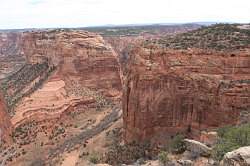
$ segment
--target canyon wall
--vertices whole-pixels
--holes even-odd
[[[209,51],[197,49],[181,50],[173,50],[155,46],[151,47],[144,47],[141,45],[128,50],[123,53],[128,59],[124,65],[123,74],[124,74],[123,105],[125,140],[129,142],[134,140],[139,141],[144,141],[149,140],[153,142],[163,142],[179,133],[192,137],[199,138],[200,131],[212,129],[227,125],[233,125],[241,123],[247,123],[250,119],[250,64],[249,49],[239,51],[225,52]]]
[[[5,96],[12,117],[11,122],[15,127],[30,120],[42,120],[51,117],[58,117],[63,112],[70,108],[90,101],[96,103],[100,107],[108,103],[119,101],[121,94],[121,83],[119,73],[119,67],[117,59],[114,55],[111,47],[104,41],[102,37],[94,33],[78,30],[69,30],[58,29],[54,30],[19,32],[15,38],[8,40],[7,36],[12,36],[11,32],[1,36],[6,44],[2,44],[2,50],[4,50],[14,57],[21,55],[25,58],[25,62],[20,70],[16,70],[15,74],[3,81],[3,87]],[[14,55],[8,49],[13,47],[17,48]],[[10,56],[2,56],[6,61],[10,59]]]
[[[22,53],[21,48],[21,33],[0,33],[0,80],[12,74],[23,66],[25,62],[25,57]]]
[[[29,63],[37,63],[41,62],[45,58],[49,59],[50,64],[58,68],[58,73],[56,74],[65,79],[69,78],[76,79],[83,85],[90,88],[103,89],[115,88],[116,90],[120,90],[120,81],[118,73],[118,69],[119,67],[116,59],[112,53],[111,48],[107,46],[102,37],[93,33],[88,32],[84,31],[58,30],[54,30],[50,31],[34,32],[28,33],[24,33],[22,41],[22,45],[23,51]]]
[[[0,33],[0,55],[3,56],[22,56],[21,47],[21,42],[20,44],[22,38],[21,37],[21,31],[20,33],[16,32],[12,32],[10,33]]]

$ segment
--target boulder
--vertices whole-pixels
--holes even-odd
[[[248,147],[242,147],[231,152],[226,153],[220,165],[223,166],[249,166],[250,164],[250,146],[246,146]]]
[[[210,132],[202,131],[201,133],[200,140],[201,142],[209,146],[211,146],[215,145],[218,139],[218,133],[213,131],[214,132]]]
[[[177,163],[181,165],[182,166],[192,166],[193,165],[193,161],[189,160],[185,160],[181,159],[176,161],[178,162]]]
[[[211,148],[204,144],[198,141],[188,139],[184,139],[185,144],[188,152],[189,150],[190,152],[198,157],[199,156],[210,156],[211,154],[212,148]]]

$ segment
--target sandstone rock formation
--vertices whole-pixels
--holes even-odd
[[[194,37],[189,33],[178,37],[175,44],[175,39],[161,41],[144,41],[139,45],[131,47],[124,51],[122,57],[126,57],[123,70],[124,78],[123,101],[125,140],[130,141],[134,140],[141,141],[149,140],[153,142],[162,142],[173,136],[177,133],[181,133],[191,137],[199,139],[200,131],[206,129],[216,128],[224,125],[244,123],[249,121],[250,109],[250,66],[249,33],[238,29],[233,32],[229,31],[228,34],[224,26],[218,25],[208,31],[205,29],[197,30]],[[232,48],[228,42],[221,43],[217,40],[231,38],[229,35],[237,34],[239,43],[233,38]],[[212,43],[202,41],[209,41],[208,38],[215,43],[214,50],[205,45]],[[200,43],[193,43],[187,39],[195,38],[195,42],[199,36]],[[221,27],[223,33],[216,33]],[[178,43],[180,38],[184,45]]]
[[[212,151],[212,148],[210,148],[204,144],[200,142],[193,140],[188,139],[184,139],[184,140],[187,150],[197,156],[210,156]]]
[[[53,31],[46,31],[26,33],[23,34],[22,43],[23,51],[29,63],[40,63],[45,58],[49,59],[50,64],[58,68],[57,75],[64,78],[66,81],[67,77],[73,78],[79,80],[80,84],[82,84],[86,87],[91,88],[103,89],[112,87],[118,89],[121,87],[118,72],[118,65],[117,61],[111,52],[111,48],[107,47],[107,46],[101,36],[96,35],[96,34],[83,31],[51,30]]]
[[[201,133],[200,140],[201,142],[211,147],[215,145],[218,141],[219,137],[217,132],[213,131],[209,132],[203,131]]]
[[[12,122],[15,126],[29,119],[41,120],[50,115],[50,117],[57,117],[64,111],[77,105],[90,102],[97,102],[100,107],[111,102],[108,100],[119,99],[121,88],[118,63],[111,49],[100,36],[93,33],[77,30],[58,30],[35,31],[3,34],[1,38],[3,42],[1,46],[3,59],[10,60],[10,56],[3,56],[7,54],[17,58],[18,56],[25,57],[26,61],[20,70],[15,70],[16,73],[4,80],[2,86],[8,106],[11,107]],[[9,50],[13,48],[13,52]]]
[[[250,165],[250,147],[242,147],[240,148],[235,150],[231,152],[226,153],[221,163],[219,164],[222,166],[246,166]]]

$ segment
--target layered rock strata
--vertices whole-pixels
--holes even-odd
[[[249,38],[242,37],[237,41],[241,41],[240,47],[237,46],[237,42],[234,42],[234,47],[225,46],[225,50],[207,49],[199,49],[191,43],[184,43],[191,47],[188,49],[174,49],[165,45],[163,46],[155,42],[150,44],[146,41],[132,48],[127,48],[121,56],[125,61],[123,64],[124,85],[123,92],[124,136],[126,141],[129,142],[134,140],[141,141],[163,142],[179,133],[192,137],[199,138],[201,130],[213,129],[227,125],[234,125],[249,122],[250,116],[250,52],[248,43]],[[214,40],[221,39],[215,35]],[[204,33],[194,31],[199,35]],[[205,31],[205,36],[210,34]],[[205,47],[202,43],[198,46]],[[226,35],[234,32],[227,33],[223,31]],[[218,45],[223,43],[218,41]],[[172,47],[175,44],[170,43]],[[239,36],[246,36],[244,34]],[[225,39],[231,37],[224,37]]]
[[[101,36],[84,31],[72,30],[58,30],[34,31],[17,33],[17,36],[11,45],[15,45],[16,51],[14,56],[21,55],[25,56],[25,64],[21,69],[16,70],[14,74],[4,80],[2,84],[6,92],[5,96],[13,107],[11,123],[16,127],[22,123],[29,121],[30,119],[41,120],[48,118],[58,117],[63,112],[67,110],[74,110],[77,105],[92,102],[96,102],[98,107],[102,107],[110,104],[114,101],[120,98],[121,84],[119,74],[119,68],[117,60],[113,54],[112,50],[105,42]],[[1,49],[8,52],[9,47],[4,44]],[[9,33],[5,35],[11,36]],[[8,43],[8,40],[3,39]],[[10,58],[5,56],[5,59]]]

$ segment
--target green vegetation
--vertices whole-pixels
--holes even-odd
[[[100,160],[100,158],[97,154],[93,153],[95,154],[91,154],[89,157],[89,161],[94,164],[98,164]]]
[[[20,145],[25,145],[29,144],[34,141],[37,136],[39,130],[37,126],[38,124],[37,122],[33,121],[26,123],[19,126],[12,132],[12,137],[14,142]],[[32,128],[32,133],[31,131]]]
[[[65,133],[65,129],[64,126],[55,126],[52,131],[50,136],[49,137],[50,140],[59,136],[60,135],[64,134]]]
[[[99,33],[103,36],[107,37],[114,36],[138,36],[140,34],[144,32],[147,32],[154,33],[156,27],[138,26],[126,26],[122,27],[100,27],[86,28],[86,30],[93,32]]]
[[[133,163],[137,161],[137,163],[141,161],[147,160],[149,159],[158,158],[161,163],[165,165],[170,163],[170,159],[169,161],[168,155],[169,153],[173,153],[177,154],[182,153],[186,150],[186,147],[184,143],[184,136],[180,135],[176,135],[166,146],[159,149],[152,148],[151,144],[148,142],[140,143],[136,142],[132,142],[127,144],[120,144],[119,142],[118,135],[116,138],[117,133],[114,133],[114,136],[112,136],[112,142],[110,146],[109,144],[109,150],[105,155],[103,159],[104,162],[109,164],[112,165],[129,164]]]
[[[181,30],[181,29],[185,30],[190,29],[194,29],[200,27],[199,25],[193,24],[174,25],[159,25],[155,24],[157,25],[150,25],[132,26],[122,26],[114,27],[110,26],[104,27],[93,27],[85,28],[83,29],[92,32],[98,33],[105,37],[127,36],[137,36],[142,34],[145,33],[153,35],[158,34],[169,34],[174,32],[177,30]]]
[[[86,96],[91,97],[95,99],[97,104],[96,106],[96,110],[99,111],[103,110],[103,108],[111,107],[111,109],[114,105],[111,100],[107,99],[103,94],[95,90],[84,87],[83,87],[76,82],[72,81],[72,87],[67,89],[67,93],[70,95],[73,94],[77,96]]]
[[[186,149],[186,147],[184,141],[184,136],[179,134],[175,136],[171,141],[169,147],[170,145],[170,151],[173,153],[179,154],[184,152]]]
[[[218,130],[219,139],[218,142],[213,150],[213,157],[217,160],[221,160],[225,154],[226,153],[234,150],[240,147],[246,146],[250,146],[250,124],[244,124],[246,125],[231,127],[225,127]]]
[[[197,48],[204,49],[212,49],[220,51],[227,50],[232,50],[244,48],[249,46],[250,44],[250,30],[248,29],[241,29],[237,27],[240,25],[232,24],[215,24],[217,25],[207,27],[203,27],[199,29],[185,33],[176,35],[176,36],[166,38],[155,41],[152,43],[156,43],[168,48],[177,49]]]
[[[148,158],[149,156],[148,152],[150,152],[150,144],[146,143],[139,144],[135,142],[129,143],[130,144],[121,145],[117,142],[114,142],[111,146],[110,150],[105,155],[105,162],[111,165],[115,165],[126,164],[130,164],[142,158]]]
[[[164,165],[165,165],[169,162],[168,153],[166,151],[162,151],[158,154],[158,158],[160,162]]]

